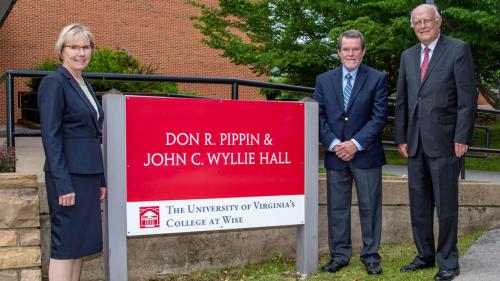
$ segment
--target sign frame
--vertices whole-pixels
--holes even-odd
[[[105,267],[105,280],[112,281],[128,281],[127,254],[126,179],[127,172],[126,157],[126,95],[106,94],[103,98],[104,115],[103,145],[108,192],[104,208],[104,245]],[[304,277],[316,271],[318,263],[318,104],[312,100],[304,102],[304,213],[304,224],[297,225],[296,262],[297,270]]]

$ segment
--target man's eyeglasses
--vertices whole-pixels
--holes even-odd
[[[352,51],[352,53],[356,54],[362,51],[362,49],[360,48],[343,48],[345,47],[341,48],[341,51],[347,54],[347,53],[351,53]]]
[[[432,18],[434,19],[423,19],[415,20],[411,22],[412,27],[419,26],[417,25],[422,24],[424,26],[431,26],[433,24],[436,19]]]
[[[66,47],[70,49],[70,50],[74,52],[79,52],[77,51],[83,50],[85,52],[90,52],[92,49],[93,48],[89,45],[82,46],[76,45],[64,45],[64,47]]]

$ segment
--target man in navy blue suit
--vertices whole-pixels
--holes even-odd
[[[341,35],[337,42],[338,53],[343,65],[319,75],[316,80],[315,97],[319,104],[319,124],[320,140],[325,147],[324,165],[327,170],[327,191],[329,244],[331,260],[322,267],[322,271],[336,272],[347,265],[352,255],[351,226],[351,212],[352,184],[354,179],[356,187],[361,225],[363,244],[360,257],[366,268],[368,274],[378,274],[382,273],[378,251],[381,237],[382,203],[382,166],[385,160],[381,136],[387,113],[387,79],[384,74],[361,63],[365,50],[364,36],[358,30],[348,30]]]

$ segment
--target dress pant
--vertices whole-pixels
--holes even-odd
[[[363,263],[380,262],[380,257],[378,252],[381,236],[382,212],[382,168],[378,167],[367,169],[358,169],[350,163],[348,167],[342,170],[327,170],[327,190],[329,245],[331,255],[333,259],[341,263],[347,264],[352,256],[351,223],[352,184],[354,179],[356,186],[363,243],[360,258]]]
[[[408,158],[409,189],[411,220],[412,229],[414,240],[418,253],[416,260],[418,262],[429,264],[434,264],[437,254],[437,262],[440,269],[455,269],[458,264],[457,233],[458,213],[458,191],[459,159],[455,155],[450,156],[433,158],[426,155],[424,148],[419,141],[416,156]],[[437,250],[435,246],[433,229],[434,211],[434,206],[436,208],[439,225]]]

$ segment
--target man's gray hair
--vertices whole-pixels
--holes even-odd
[[[353,30],[348,30],[342,33],[339,37],[337,41],[337,49],[340,50],[341,48],[342,39],[345,37],[346,38],[359,38],[361,41],[362,50],[366,49],[365,48],[365,40],[363,35],[360,31],[352,29]]]
[[[412,28],[414,27],[413,20],[413,12],[418,8],[422,6],[426,6],[432,8],[434,11],[434,19],[437,20],[441,18],[441,16],[438,10],[438,7],[434,4],[422,4],[416,7],[411,11],[410,22]]]

